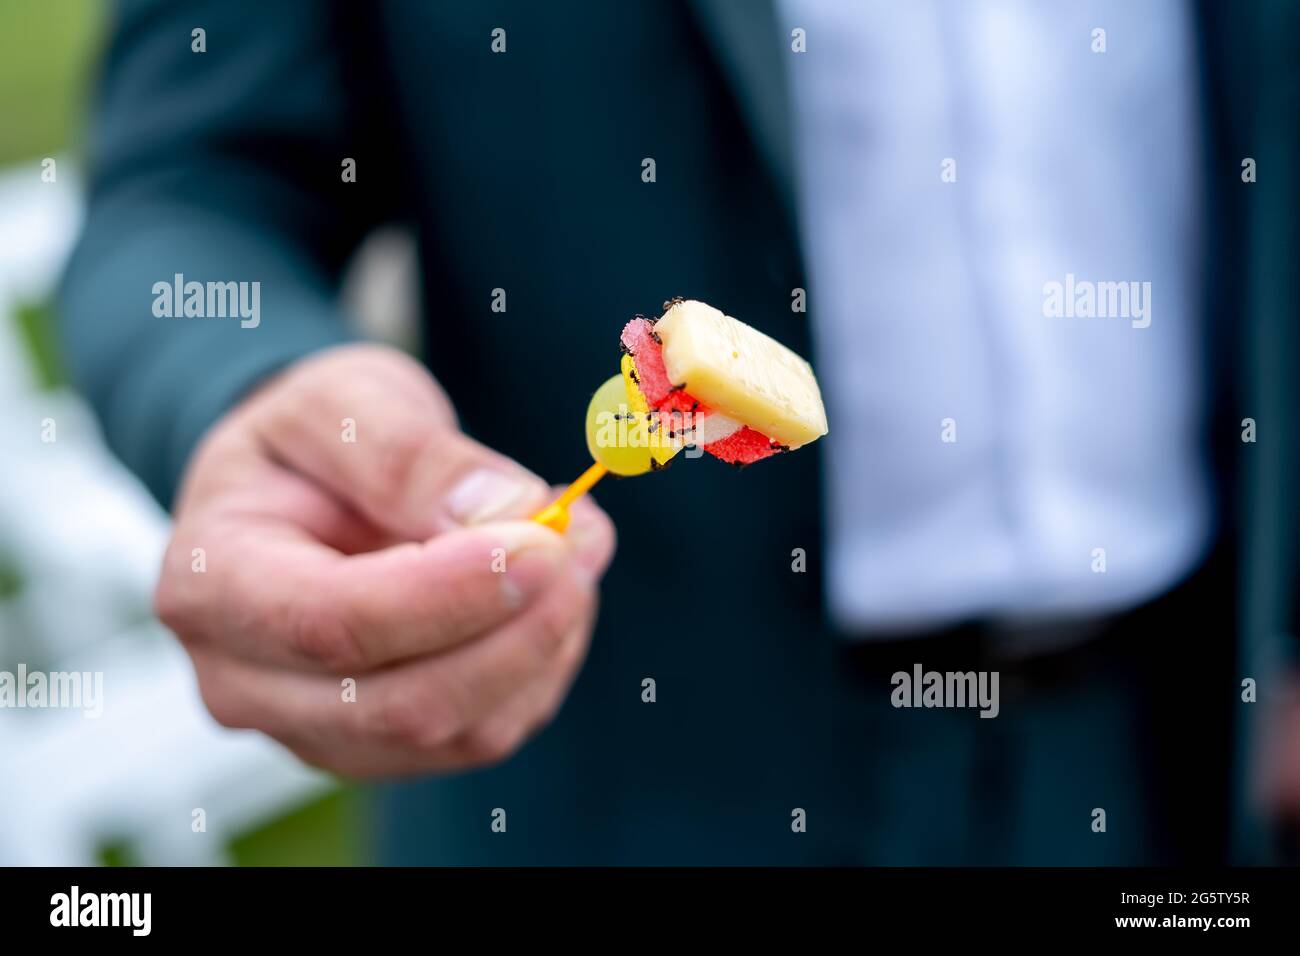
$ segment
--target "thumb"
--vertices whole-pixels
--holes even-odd
[[[376,525],[403,539],[422,540],[452,529],[505,518],[526,517],[544,506],[549,497],[548,485],[519,464],[464,435],[457,426],[449,406],[430,378],[428,401],[376,375],[340,376],[336,370],[322,382],[311,376],[296,376],[270,396],[255,424],[260,440],[271,455],[327,489]]]

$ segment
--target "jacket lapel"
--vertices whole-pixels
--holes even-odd
[[[689,0],[706,41],[711,46],[753,138],[759,155],[770,176],[790,226],[796,225],[793,177],[794,173],[791,118],[786,65],[782,53],[789,50],[782,42],[773,0]]]

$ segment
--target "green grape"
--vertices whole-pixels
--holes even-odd
[[[594,394],[588,407],[586,419],[586,436],[588,448],[593,459],[615,474],[623,476],[639,475],[652,470],[652,458],[657,465],[664,465],[679,449],[680,443],[669,442],[660,427],[650,432],[646,414],[632,411],[623,374],[616,374],[603,383]]]

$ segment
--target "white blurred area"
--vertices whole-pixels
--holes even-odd
[[[0,708],[0,865],[79,865],[96,863],[102,846],[126,846],[131,859],[146,865],[225,863],[229,841],[303,804],[333,786],[328,778],[306,768],[267,737],[220,728],[204,711],[186,654],[150,615],[151,590],[168,531],[168,517],[104,447],[90,411],[72,391],[42,391],[13,318],[18,303],[44,302],[52,292],[80,225],[82,196],[70,163],[59,159],[57,184],[42,183],[39,163],[0,172],[0,565],[17,574],[14,593],[0,592],[0,671],[103,671],[103,717],[87,719],[80,710]],[[207,832],[193,831],[194,810],[205,811]],[[54,421],[55,441],[41,441],[47,418]]]

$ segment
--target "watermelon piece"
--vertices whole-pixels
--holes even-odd
[[[788,449],[747,426],[742,427],[726,437],[708,444],[704,445],[704,451],[730,464],[744,466]]]
[[[684,383],[671,383],[664,366],[660,344],[655,335],[653,322],[639,315],[624,327],[619,341],[632,357],[637,375],[636,383],[649,405],[661,414],[661,426],[690,443],[702,444],[704,451],[730,464],[747,465],[786,449],[760,433],[704,406],[686,391]],[[694,431],[688,428],[694,422]]]
[[[660,348],[654,337],[653,325],[648,319],[638,316],[627,323],[620,337],[621,343],[632,357],[636,365],[639,387],[649,403],[656,408],[668,397],[674,385],[669,381],[663,362]]]
[[[627,323],[619,339],[624,348],[633,358],[637,375],[637,384],[650,405],[657,410],[707,415],[711,412],[683,388],[678,388],[669,380],[662,358],[661,346],[654,333],[652,321],[640,316]]]
[[[648,319],[638,316],[626,324],[620,338],[623,347],[631,354],[636,366],[639,387],[651,406],[659,410],[678,410],[684,412],[698,411],[707,412],[683,387],[674,387],[685,383],[672,383],[669,379],[662,358],[661,346],[654,333],[653,323]]]

